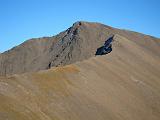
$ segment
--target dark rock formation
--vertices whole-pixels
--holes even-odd
[[[110,53],[112,51],[112,47],[113,37],[115,36],[113,36],[111,37],[105,41],[104,45],[101,47],[97,49],[96,54],[97,55],[104,55]]]

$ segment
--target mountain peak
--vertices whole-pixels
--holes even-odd
[[[147,36],[142,36],[141,34],[117,29],[98,23],[92,22],[78,21],[73,24],[73,26],[69,28],[65,31],[53,37],[45,37],[38,39],[32,39],[10,50],[2,54],[0,54],[0,75],[14,74],[21,73],[30,72],[48,69],[52,67],[62,66],[87,59],[96,55],[97,50],[102,47],[102,48],[106,49],[109,48],[110,53],[112,49],[112,44],[108,44],[106,47],[105,42],[114,35],[118,34],[134,42],[135,42],[139,41],[141,45],[144,39],[150,42],[149,39],[154,39]],[[157,53],[157,49],[155,49],[154,52]],[[113,50],[114,52],[114,47]],[[101,50],[104,51],[103,49]]]

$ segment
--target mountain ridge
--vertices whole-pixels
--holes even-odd
[[[160,114],[160,88],[159,90],[160,82],[159,80],[160,76],[160,63],[159,65],[160,57],[156,58],[155,55],[149,54],[147,50],[143,50],[139,45],[119,35],[116,35],[114,44],[112,53],[106,55],[93,57],[86,60],[81,61],[68,65],[53,68],[36,72],[20,74],[4,77],[0,76],[0,120],[45,120],[104,120],[108,119],[113,120],[159,120]]]
[[[160,58],[160,40],[152,37],[118,29],[105,27],[105,25],[88,23],[81,23],[77,31],[75,26],[80,24],[78,22],[74,27],[67,30],[52,38],[32,40],[23,44],[0,57],[0,73],[9,73],[2,76],[0,74],[0,120],[109,120],[159,120],[160,116]],[[56,65],[60,65],[57,68]]]
[[[147,42],[151,39],[155,41],[160,39],[149,36],[145,36],[145,35],[129,31],[113,28],[109,26],[98,23],[82,22],[80,21],[75,23],[74,22],[73,26],[55,36],[51,37],[45,37],[33,39],[31,39],[17,46],[12,49],[1,54],[0,55],[0,75],[14,74],[21,73],[37,71],[41,70],[48,69],[51,67],[54,67],[61,66],[73,63],[77,61],[79,61],[87,59],[91,57],[95,56],[96,52],[99,47],[102,47],[106,40],[110,37],[116,34],[120,34],[120,35],[132,40],[137,39],[143,39],[145,38],[142,43],[139,42],[138,44],[143,44],[144,41]],[[153,51],[154,53],[158,54],[157,49]],[[139,40],[135,41],[136,42]]]

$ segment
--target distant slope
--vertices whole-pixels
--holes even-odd
[[[159,56],[160,41],[159,39],[133,32],[116,29],[102,24],[97,23],[81,22],[76,22],[72,27],[65,31],[53,37],[49,37],[34,39],[29,40],[18,46],[12,49],[1,54],[0,55],[0,75],[14,74],[21,73],[30,72],[48,69],[48,68],[52,67],[61,66],[73,63],[77,61],[79,61],[87,59],[91,57],[95,56],[97,49],[103,45],[107,39],[114,35],[118,34],[134,42],[145,49],[154,54]]]
[[[135,36],[139,41],[134,40],[130,40],[128,36],[114,35],[113,51],[111,53],[103,56],[92,57],[91,59],[69,65],[62,67],[52,68],[52,69],[35,73],[29,73],[5,77],[0,77],[0,120],[159,120],[160,116],[160,58],[159,53],[155,54],[160,44],[155,41],[149,42],[149,37],[147,37],[148,41],[140,41],[137,36]],[[130,33],[134,35],[136,33]]]

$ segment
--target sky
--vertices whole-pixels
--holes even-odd
[[[160,38],[160,0],[0,0],[0,52],[3,52],[31,38],[35,38],[47,36],[51,36],[55,35],[64,30],[70,27],[74,22],[79,21],[97,22],[112,26],[118,28],[126,29],[139,32],[150,35]]]

